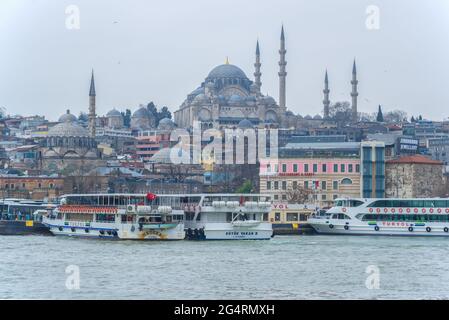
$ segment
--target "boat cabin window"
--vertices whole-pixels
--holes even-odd
[[[342,199],[343,200],[339,200],[335,201],[335,206],[340,207],[356,207],[360,206],[365,203],[364,202],[359,200],[349,199],[348,200]]]
[[[370,207],[397,207],[408,208],[406,207],[415,208],[445,208],[449,207],[449,200],[434,199],[436,200],[377,200],[367,206]]]
[[[96,219],[96,222],[108,223],[112,223],[115,222],[115,215],[113,214],[96,214],[95,221]]]
[[[352,219],[347,215],[342,213],[337,213],[339,214],[333,214],[331,217],[331,219],[348,220]]]

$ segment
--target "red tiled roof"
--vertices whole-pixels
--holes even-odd
[[[421,155],[414,155],[410,156],[404,156],[397,159],[395,159],[387,161],[387,163],[402,164],[424,164],[437,165],[441,165],[444,163],[443,162],[436,160],[432,160],[431,158]]]

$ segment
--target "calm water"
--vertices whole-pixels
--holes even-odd
[[[319,299],[358,298],[379,299],[419,298],[449,299],[449,238],[422,238],[331,236],[290,236],[276,237],[270,241],[158,242],[105,241],[36,236],[12,237],[0,236],[0,298],[61,299],[65,298],[112,299]],[[67,265],[78,265],[80,274],[80,290],[70,290],[66,288],[66,269]],[[365,282],[367,277],[366,268],[372,264],[380,269],[380,289],[367,289]]]

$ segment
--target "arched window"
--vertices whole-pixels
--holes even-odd
[[[341,180],[341,184],[344,185],[350,185],[352,184],[352,180],[348,178],[345,178]]]

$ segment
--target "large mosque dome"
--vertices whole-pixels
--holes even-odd
[[[229,78],[248,79],[245,73],[238,67],[234,65],[230,64],[224,64],[218,66],[211,70],[207,78],[207,80]]]
[[[63,122],[58,124],[54,126],[49,130],[48,135],[50,137],[89,137],[89,133],[88,130],[77,124],[75,122],[67,121],[68,122]]]

